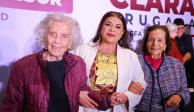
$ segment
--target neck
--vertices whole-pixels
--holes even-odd
[[[62,60],[63,56],[55,56],[51,55],[48,51],[44,53],[43,56],[45,60],[50,61],[58,61]]]
[[[98,50],[104,54],[107,55],[111,55],[116,53],[116,46],[118,45],[114,44],[101,43]]]
[[[161,58],[161,54],[156,54],[158,55],[151,55],[149,56],[153,59],[160,59]]]

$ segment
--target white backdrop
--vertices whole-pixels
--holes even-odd
[[[138,42],[142,39],[144,28],[149,25],[156,24],[166,24],[167,21],[173,21],[175,18],[180,17],[184,19],[186,24],[190,25],[192,30],[191,31],[194,35],[194,0],[168,0],[172,3],[164,3],[165,0],[73,0],[11,0],[0,0],[0,99],[4,92],[12,63],[25,55],[32,53],[36,49],[34,48],[35,38],[33,32],[34,28],[43,17],[49,12],[54,12],[59,11],[74,18],[79,22],[84,40],[84,42],[88,42],[95,34],[99,22],[101,18],[106,12],[111,10],[116,11],[122,12],[125,16],[127,23],[128,29],[130,33],[129,38],[130,42],[130,47],[135,50],[137,48],[138,50]],[[125,2],[126,7],[118,7],[117,4]],[[169,6],[173,6],[169,11],[165,11]],[[169,5],[174,4],[175,5]]]

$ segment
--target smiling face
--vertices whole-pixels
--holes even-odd
[[[150,32],[146,46],[147,46],[148,52],[151,56],[151,57],[156,59],[161,58],[162,51],[163,52],[166,48],[166,41],[165,37],[166,35],[164,31],[160,29],[156,29]]]
[[[124,30],[122,22],[118,17],[110,17],[106,19],[103,24],[102,27],[101,31],[102,43],[114,44],[118,44],[117,43],[120,39],[122,36],[124,32]]]
[[[48,33],[44,39],[45,44],[48,50],[49,56],[53,58],[58,58],[56,59],[62,58],[63,54],[68,50],[68,46],[70,45],[71,37],[71,29],[69,24],[61,22],[53,22],[53,23],[48,26],[50,26],[48,30]]]

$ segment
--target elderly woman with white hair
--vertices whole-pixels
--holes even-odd
[[[109,96],[105,94],[100,94],[90,92],[90,88],[87,85],[86,69],[84,61],[80,57],[70,53],[68,51],[69,48],[74,48],[81,43],[80,36],[79,26],[77,22],[71,18],[58,13],[53,13],[55,14],[50,14],[44,18],[36,28],[36,33],[40,41],[44,47],[42,51],[24,57],[16,62],[13,67],[11,73],[8,83],[7,90],[0,109],[4,112],[77,112],[79,107],[79,97],[80,91],[88,91],[91,93],[87,94],[94,99],[98,103],[96,108],[105,109],[111,106],[111,101]]]
[[[183,56],[180,52],[179,50],[175,39],[177,35],[178,27],[176,24],[172,23],[167,23],[166,26],[168,29],[170,34],[170,38],[171,46],[169,50],[168,55],[169,55],[178,59],[182,62],[183,62]]]

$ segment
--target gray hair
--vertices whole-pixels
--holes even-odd
[[[38,43],[40,43],[42,47],[45,47],[44,38],[47,36],[48,30],[50,26],[53,22],[63,22],[69,24],[71,28],[71,37],[72,35],[71,41],[72,39],[70,49],[74,49],[79,45],[83,43],[83,39],[81,35],[80,27],[77,21],[70,17],[66,16],[61,13],[51,13],[53,14],[49,14],[41,21],[40,22],[36,27],[34,31],[35,34],[37,38]]]
[[[178,26],[176,24],[172,23],[167,23],[166,26],[171,34],[171,32],[177,33],[176,32],[178,31]]]

